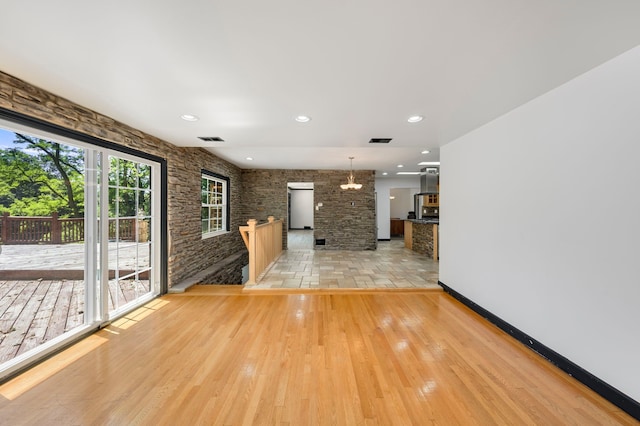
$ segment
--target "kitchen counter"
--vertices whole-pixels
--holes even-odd
[[[439,224],[439,218],[430,218],[428,219],[408,219],[406,220],[413,223],[422,224]]]
[[[439,218],[431,219],[411,219],[405,220],[405,247],[432,258],[437,261],[438,259],[438,236]]]

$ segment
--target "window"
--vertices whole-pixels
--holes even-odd
[[[207,238],[224,233],[229,231],[228,217],[229,215],[229,193],[228,189],[229,185],[229,178],[210,172],[203,170],[201,182],[201,213],[202,237]]]

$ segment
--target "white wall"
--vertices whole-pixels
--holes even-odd
[[[414,194],[419,192],[419,188],[390,188],[390,196],[396,197],[394,199],[390,199],[390,217],[395,218],[406,219],[409,211],[414,211]]]
[[[376,178],[375,182],[377,215],[378,239],[390,239],[390,220],[391,216],[390,211],[390,190],[393,188],[415,188],[415,192],[419,192],[420,182],[419,176],[395,177],[387,177],[381,176]],[[404,217],[406,219],[406,212]]]
[[[297,229],[302,229],[306,226],[313,228],[314,212],[313,190],[298,190],[290,189],[291,195],[291,202],[290,206],[291,212],[291,219],[290,228]]]
[[[441,242],[440,280],[447,285],[636,400],[640,401],[640,204],[640,51],[638,47],[606,63],[441,148]]]

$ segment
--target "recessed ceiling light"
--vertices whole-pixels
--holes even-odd
[[[421,173],[419,172],[398,172],[395,174],[400,175],[418,175]]]
[[[440,162],[421,162],[417,164],[420,166],[439,166],[440,164]]]
[[[383,172],[383,173],[381,174],[385,176],[389,174],[387,172]]]
[[[253,161],[253,158],[251,157],[246,157],[246,160],[251,161]]]
[[[189,114],[184,114],[180,116],[183,120],[187,121],[194,122],[199,120],[199,117],[195,115]]]
[[[397,166],[398,168],[402,168],[405,166],[401,164],[398,164]]]
[[[422,121],[424,117],[419,115],[415,115],[411,116],[406,120],[410,123],[416,123]]]
[[[427,154],[431,152],[428,150],[424,150],[420,153],[423,154]]]
[[[298,122],[303,123],[309,122],[311,119],[311,117],[304,115],[299,115],[294,119]]]

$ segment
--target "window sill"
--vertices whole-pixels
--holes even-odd
[[[222,235],[228,234],[231,232],[229,231],[217,231],[219,232],[215,232],[204,234],[202,234],[202,240],[208,239],[211,238]]]

